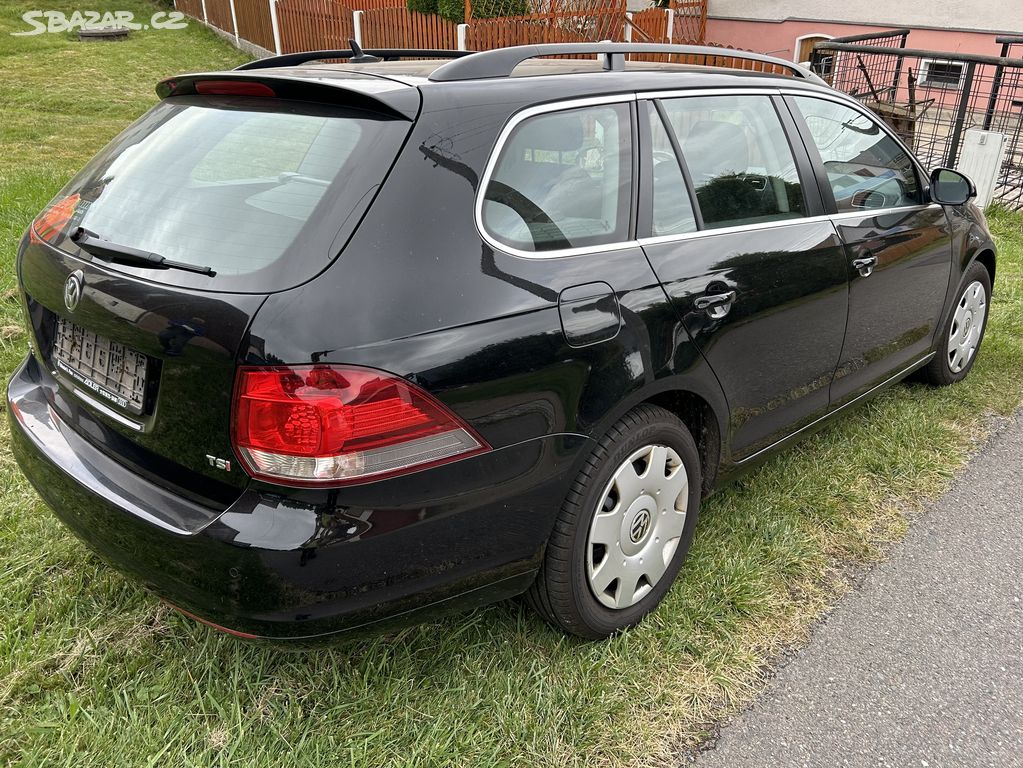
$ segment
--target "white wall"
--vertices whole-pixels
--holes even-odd
[[[889,25],[893,26],[949,28],[1023,34],[1023,0],[883,0],[788,0],[708,0],[708,14],[712,17],[745,20],[781,21],[787,19],[801,19]]]

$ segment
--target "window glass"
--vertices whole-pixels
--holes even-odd
[[[515,128],[504,145],[486,190],[482,210],[483,225],[489,234],[504,244],[527,251],[540,251],[621,242],[629,239],[631,160],[631,131],[628,105],[616,104],[569,110],[527,118]]]
[[[652,220],[651,235],[656,236],[682,234],[695,231],[697,227],[690,195],[680,166],[666,129],[655,107],[651,102],[648,113],[651,127],[652,174]]]
[[[958,88],[962,81],[964,70],[964,65],[960,63],[925,59],[921,61],[921,72],[920,85],[928,87]]]
[[[839,211],[856,211],[866,209],[878,209],[918,204],[920,200],[920,187],[911,158],[892,137],[875,122],[856,110],[832,101],[807,97],[795,97],[795,101],[805,120],[819,153]]]
[[[707,96],[666,100],[664,104],[669,121],[678,139],[692,179],[705,227],[713,228],[796,218],[805,215],[805,206],[796,164],[779,118],[768,96],[740,95],[736,96]]]
[[[104,150],[60,194],[78,193],[77,224],[117,244],[160,254],[170,260],[213,267],[220,287],[283,288],[322,269],[334,255],[327,249],[344,220],[383,179],[408,129],[406,124],[359,110],[270,99],[175,97],[163,101]],[[188,280],[188,272],[161,272],[160,281]]]
[[[311,117],[299,114],[254,114],[234,126],[210,148],[191,170],[190,177],[193,182],[217,182],[274,177],[284,174],[301,174],[328,182],[347,160],[360,140],[362,128],[357,122],[346,125],[326,117]]]

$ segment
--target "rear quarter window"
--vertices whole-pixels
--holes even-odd
[[[543,113],[525,118],[514,127],[501,147],[488,181],[481,207],[483,232],[502,244],[521,251],[534,252],[605,245],[628,240],[631,204],[631,119],[628,105],[610,104]]]

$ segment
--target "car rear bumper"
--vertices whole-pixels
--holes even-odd
[[[283,489],[253,482],[224,512],[203,508],[130,471],[61,421],[52,407],[56,384],[31,356],[15,372],[7,393],[14,454],[26,476],[59,518],[88,545],[122,571],[143,582],[168,601],[200,619],[239,633],[275,639],[310,639],[429,609],[479,605],[519,593],[530,584],[586,438],[574,435],[552,435],[407,476],[336,490]]]

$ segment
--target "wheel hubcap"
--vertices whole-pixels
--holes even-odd
[[[969,364],[977,350],[986,314],[986,292],[980,281],[975,281],[966,288],[955,309],[947,347],[947,362],[952,373],[959,373]]]
[[[689,491],[688,477],[679,454],[667,446],[651,445],[638,450],[619,466],[604,490],[588,536],[586,551],[589,586],[596,598],[608,608],[621,609],[633,606],[652,590],[664,574],[678,547],[685,524]]]

